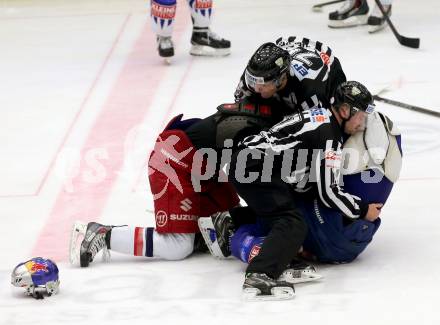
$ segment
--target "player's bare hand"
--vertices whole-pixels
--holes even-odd
[[[371,222],[375,221],[379,216],[381,211],[381,209],[383,206],[383,204],[379,203],[370,203],[368,207],[368,211],[365,217],[365,219]]]

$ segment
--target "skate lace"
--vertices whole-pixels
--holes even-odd
[[[300,278],[302,277],[303,270],[293,269],[288,269],[283,272],[285,277]]]
[[[105,239],[105,235],[103,234],[98,234],[100,235],[96,235],[92,242],[91,242],[89,251],[91,254],[93,259],[98,252],[104,247],[106,246]]]
[[[209,41],[211,39],[216,41],[220,41],[223,39],[215,33],[209,30],[208,29],[207,37]]]
[[[347,0],[346,2],[345,0],[343,4],[338,11],[341,14],[343,14],[351,10],[355,4],[356,0]]]
[[[173,47],[173,43],[172,42],[171,37],[159,37],[159,46],[164,49],[172,48]]]

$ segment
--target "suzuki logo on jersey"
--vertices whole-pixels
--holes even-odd
[[[183,200],[179,203],[181,203],[180,208],[186,212],[187,212],[192,208],[191,204],[192,206],[192,201],[187,198]]]
[[[181,214],[171,214],[170,216],[170,220],[175,221],[196,221],[198,218],[199,217],[195,215]]]
[[[319,123],[330,122],[329,117],[327,114],[323,109],[319,108],[315,108],[315,109],[310,110],[310,118],[311,122],[315,123]]]

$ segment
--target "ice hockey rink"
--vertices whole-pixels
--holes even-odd
[[[343,265],[317,265],[324,278],[321,282],[297,285],[294,300],[273,302],[243,302],[240,295],[246,265],[236,260],[215,260],[208,255],[197,255],[176,263],[113,254],[110,263],[103,263],[99,257],[87,268],[72,267],[67,261],[70,229],[75,220],[96,221],[107,224],[153,225],[152,202],[147,178],[146,161],[156,136],[172,116],[182,113],[187,117],[204,117],[212,114],[220,103],[232,101],[235,86],[251,54],[261,43],[274,40],[280,36],[301,35],[328,44],[339,58],[349,79],[362,81],[373,91],[388,87],[385,97],[440,111],[440,37],[440,2],[433,0],[407,1],[395,0],[392,20],[402,35],[421,38],[421,48],[416,50],[399,45],[389,28],[370,36],[365,26],[335,31],[327,27],[327,13],[338,5],[327,7],[321,14],[310,11],[317,0],[214,0],[215,12],[211,30],[232,41],[232,55],[222,58],[191,57],[189,53],[192,26],[186,2],[179,0],[174,37],[176,53],[171,65],[167,65],[158,57],[149,19],[149,2],[145,0],[2,0],[0,4],[0,210],[1,223],[0,250],[0,324],[339,324],[440,324],[440,227],[438,212],[440,144],[440,119],[377,102],[378,109],[390,116],[402,131],[404,156],[401,177],[382,212],[382,225],[373,242],[354,263]],[[24,291],[9,284],[11,271],[18,264],[36,255],[54,259],[60,270],[60,294],[40,301],[24,296]]]

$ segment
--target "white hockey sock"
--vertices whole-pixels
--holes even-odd
[[[145,230],[149,228],[123,226],[125,227],[116,227],[112,229],[110,241],[110,246],[111,250],[121,253],[137,256],[146,256],[146,242],[152,242],[151,238],[147,241],[146,235],[149,233]]]
[[[185,258],[193,252],[195,234],[160,234],[156,232],[154,228],[134,227],[125,226],[123,227],[116,227],[112,229],[110,244],[111,250],[121,253],[137,256],[153,257],[162,258],[168,260],[179,260]]]
[[[164,37],[168,37],[172,36],[174,22],[176,11],[176,0],[151,0],[150,16],[152,28],[156,35]]]
[[[196,27],[206,28],[210,26],[213,8],[212,4],[212,0],[187,0],[189,6],[191,11],[191,16],[193,21],[193,25]]]

